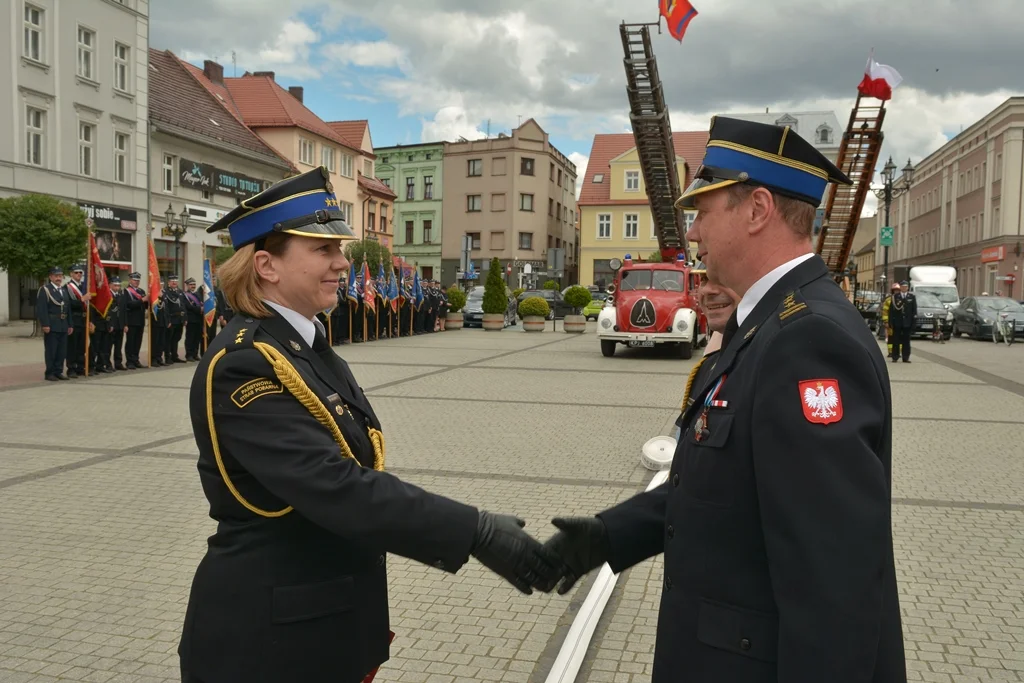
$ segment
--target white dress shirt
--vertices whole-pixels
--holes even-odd
[[[322,335],[326,338],[326,333],[322,323],[317,318],[307,319],[299,313],[293,310],[271,301],[264,300],[264,303],[271,307],[293,327],[299,334],[308,346],[312,347],[316,330],[320,331]]]
[[[805,261],[813,257],[814,253],[807,253],[791,260],[777,267],[762,277],[751,286],[743,296],[737,307],[737,325],[742,326],[746,318],[754,309],[759,302],[778,281],[789,272]]]

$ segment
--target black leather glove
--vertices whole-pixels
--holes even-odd
[[[545,543],[545,547],[555,553],[565,566],[565,571],[557,591],[559,595],[563,595],[571,589],[577,580],[589,572],[603,565],[607,560],[610,552],[607,531],[604,522],[599,517],[573,517],[571,518],[556,518],[551,521],[560,531]],[[541,590],[554,588],[553,584],[549,585],[538,585]]]
[[[523,530],[526,522],[514,516],[491,513],[480,510],[478,524],[471,552],[481,563],[508,581],[524,594],[532,594],[531,586],[550,586],[548,592],[565,570],[556,556]]]

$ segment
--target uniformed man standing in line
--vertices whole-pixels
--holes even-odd
[[[714,118],[703,163],[679,202],[698,211],[688,235],[711,275],[743,297],[726,327],[721,355],[684,415],[684,428],[666,484],[591,517],[553,520],[560,531],[548,543],[571,568],[559,589],[565,593],[579,577],[607,561],[615,573],[663,552],[664,580],[652,677],[653,683],[753,682],[904,683],[907,679],[891,530],[891,394],[885,361],[871,333],[810,243],[815,214],[828,182],[851,184],[841,171],[790,128],[718,117]]]
[[[213,276],[214,280],[216,307],[216,317],[222,331],[233,317],[234,313],[227,301],[222,290],[220,289],[217,276]]]
[[[86,336],[89,332],[85,326],[85,307],[91,298],[84,276],[84,267],[76,264],[72,269],[71,279],[65,286],[69,301],[70,320],[68,334],[68,340],[67,377],[72,378],[85,375],[85,342]]]
[[[196,281],[192,278],[188,278],[185,282],[185,291],[182,299],[185,309],[186,316],[185,333],[185,361],[199,361],[203,334],[202,329],[204,324],[202,301],[196,293]]]
[[[125,347],[126,369],[131,370],[141,368],[142,364],[139,357],[145,328],[145,321],[149,304],[145,290],[140,287],[141,274],[133,271],[129,276],[129,283],[121,296],[121,304],[125,333]]]
[[[332,314],[332,320],[333,344],[337,346],[348,342],[349,330],[349,314],[347,294],[347,278],[342,277],[337,292],[337,302]]]
[[[94,302],[90,302],[91,309],[89,327],[90,338],[89,353],[91,373],[110,373],[114,372],[110,365],[110,328],[111,324],[108,319],[110,312],[109,308],[105,313],[97,309]],[[116,316],[113,321],[116,325]],[[110,308],[114,308],[112,302]]]
[[[126,328],[125,313],[122,299],[123,295],[120,278],[116,276],[110,279],[110,287],[112,295],[112,302],[108,314],[108,343],[105,356],[108,366],[121,371],[126,370],[122,349]],[[111,364],[111,352],[114,359]]]
[[[169,364],[186,362],[179,355],[179,349],[186,317],[185,295],[178,287],[179,277],[173,274],[168,277],[168,289],[163,290],[164,310],[166,317],[166,322],[164,346],[164,363]]]
[[[165,361],[166,341],[169,333],[165,308],[165,294],[167,290],[163,279],[160,278],[160,294],[155,305],[150,312],[150,323],[152,362],[153,366],[162,366],[171,362]]]
[[[891,355],[892,362],[897,362],[902,357],[903,362],[909,363],[911,350],[910,346],[911,338],[917,315],[917,305],[915,295],[909,291],[909,285],[908,281],[902,281],[898,292],[894,290],[889,309],[889,319],[893,334],[893,339]]]
[[[63,269],[55,266],[49,273],[49,282],[42,286],[37,293],[36,315],[44,336],[44,355],[45,363],[44,380],[49,381],[67,380],[68,378],[64,373],[64,365],[67,353],[69,322],[68,293],[63,285]]]

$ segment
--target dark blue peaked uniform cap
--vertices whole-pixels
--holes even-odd
[[[829,182],[851,185],[851,180],[820,152],[789,127],[718,116],[712,118],[709,139],[702,164],[695,173],[693,181],[676,203],[676,207],[692,209],[694,196],[740,183],[764,187],[778,194],[818,206]]]
[[[228,229],[234,249],[253,243],[258,243],[274,232],[278,232],[301,236],[349,240],[357,238],[345,221],[325,167],[319,167],[307,172],[282,180],[258,194],[242,201],[238,206],[207,229],[210,233],[224,229]]]

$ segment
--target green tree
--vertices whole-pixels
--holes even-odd
[[[215,248],[214,254],[213,265],[218,267],[228,260],[235,252],[234,248],[230,246],[224,246]]]
[[[377,265],[382,262],[386,269],[390,269],[393,263],[391,252],[377,241],[373,240],[361,240],[357,241],[349,241],[344,250],[347,259],[359,268],[364,260],[369,263],[372,275],[376,276]]]
[[[660,252],[656,251],[651,253],[646,260],[653,263],[658,263],[663,261],[662,256]]]
[[[585,307],[591,302],[592,298],[590,291],[586,288],[578,285],[574,285],[567,290],[564,296],[565,302],[574,309],[574,314],[579,315],[584,307]]]
[[[446,292],[448,298],[449,308],[450,312],[455,313],[462,310],[466,303],[467,296],[457,285],[453,284]]]
[[[543,289],[548,290],[559,290],[559,282],[553,279],[548,279],[543,285]]]
[[[508,306],[505,283],[502,274],[502,268],[499,260],[496,256],[491,262],[485,283],[484,295],[482,305],[483,312],[489,314],[504,314]]]
[[[52,267],[59,266],[67,270],[76,263],[85,261],[88,241],[88,230],[85,213],[78,207],[47,195],[30,194],[0,200],[0,268],[19,276],[28,276],[43,282]]]

